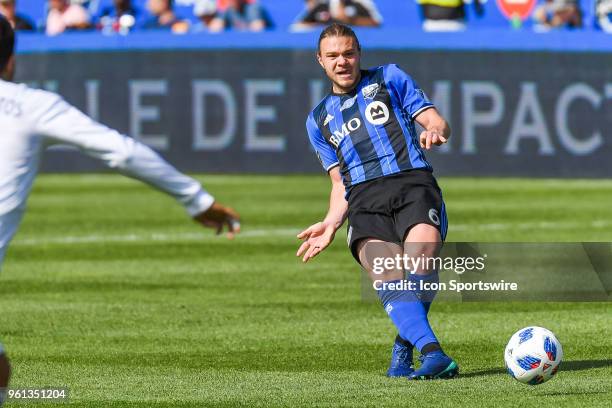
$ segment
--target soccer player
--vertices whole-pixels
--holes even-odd
[[[397,266],[380,273],[375,270],[376,255],[391,258],[402,256],[431,258],[438,255],[447,230],[446,213],[441,193],[423,150],[445,143],[451,134],[449,126],[411,77],[395,65],[386,65],[366,70],[360,68],[361,48],[355,33],[346,25],[332,24],[323,30],[319,39],[317,59],[332,84],[331,91],[309,115],[306,124],[310,140],[324,168],[331,178],[332,186],[328,213],[324,220],[309,227],[297,236],[304,241],[296,253],[306,262],[321,253],[333,240],[336,232],[348,217],[348,244],[354,257],[375,281],[382,281],[385,285],[378,283],[376,289],[384,308],[399,332],[392,350],[392,361],[386,375],[414,379],[451,378],[458,373],[458,365],[444,353],[426,317],[436,291],[426,286],[420,290],[420,283],[438,282],[437,272],[426,267],[414,268],[406,281],[404,266]],[[421,352],[421,365],[416,371],[413,364],[413,346]],[[419,136],[416,132],[415,121],[425,129]],[[400,287],[403,281],[414,286]]]
[[[94,121],[67,103],[59,95],[10,82],[15,70],[14,47],[14,33],[9,22],[0,16],[0,268],[9,243],[17,229],[25,209],[25,204],[37,171],[41,154],[46,146],[56,143],[71,145],[126,175],[142,181],[172,196],[183,205],[197,223],[216,229],[219,234],[227,226],[229,238],[239,231],[239,215],[232,209],[219,204],[197,181],[179,172],[148,147]]]
[[[10,367],[8,359],[4,351],[2,344],[0,342],[0,406],[2,406],[5,398],[5,394],[8,383],[10,376]]]

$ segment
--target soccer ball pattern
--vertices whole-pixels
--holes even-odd
[[[504,357],[507,370],[510,375],[518,381],[525,384],[536,385],[546,382],[556,374],[562,359],[563,353],[561,345],[555,336],[552,332],[542,327],[533,326],[521,329],[512,336],[507,345],[505,350]]]

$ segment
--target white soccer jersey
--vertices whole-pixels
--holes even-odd
[[[214,200],[197,181],[179,172],[148,147],[138,142],[96,122],[66,102],[56,94],[0,80],[0,268],[7,247],[17,228],[25,208],[25,204],[38,169],[41,154],[46,147],[53,144],[64,144],[76,147],[86,154],[102,161],[108,166],[126,175],[142,181],[172,196],[180,202],[192,216],[207,210]]]

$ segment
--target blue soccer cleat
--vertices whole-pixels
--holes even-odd
[[[413,355],[413,347],[402,344],[396,340],[393,345],[391,361],[387,374],[388,377],[406,377],[414,372]]]
[[[421,364],[418,370],[409,375],[409,380],[449,379],[457,376],[459,372],[459,368],[456,362],[454,361],[440,350],[436,350],[419,357]]]

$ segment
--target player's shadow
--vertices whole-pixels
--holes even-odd
[[[608,367],[612,366],[612,359],[603,359],[601,360],[581,360],[565,361],[561,363],[560,369],[563,371],[578,371],[596,368]],[[461,377],[465,378],[468,377],[475,377],[493,375],[506,373],[506,370],[501,368],[497,368],[493,369],[465,373],[461,373]]]

